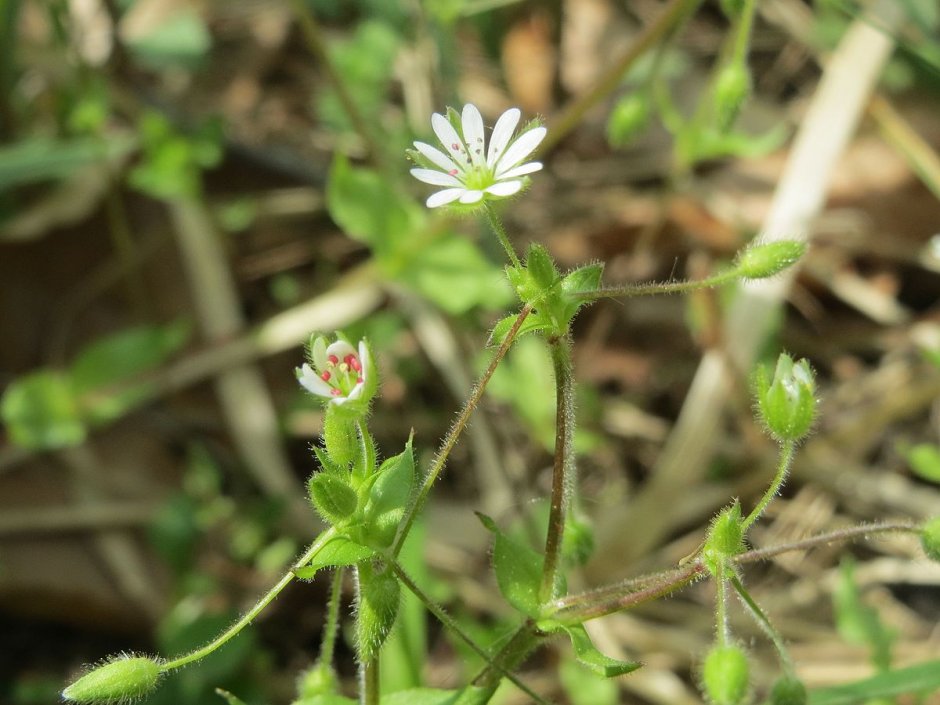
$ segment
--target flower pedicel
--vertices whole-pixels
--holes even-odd
[[[445,188],[431,195],[425,203],[430,209],[455,202],[469,206],[487,200],[509,197],[519,192],[527,181],[524,177],[541,169],[541,162],[522,163],[538,146],[545,137],[546,128],[539,126],[526,129],[513,140],[513,135],[521,116],[520,109],[513,108],[503,113],[495,124],[487,148],[482,117],[475,105],[466,104],[459,118],[454,110],[448,110],[449,118],[437,113],[432,115],[432,128],[444,148],[444,152],[428,144],[419,141],[413,142],[418,154],[413,155],[418,162],[435,168],[411,168],[411,174],[420,181]],[[455,124],[460,125],[462,136],[458,133]]]

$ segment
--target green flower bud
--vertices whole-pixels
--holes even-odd
[[[356,491],[339,476],[321,472],[313,475],[308,481],[308,488],[311,500],[317,512],[331,525],[336,525],[351,517],[357,508],[358,500]]]
[[[162,675],[161,663],[152,657],[128,655],[122,654],[112,658],[101,665],[91,670],[67,687],[62,693],[63,699],[82,704],[100,704],[124,702],[132,700],[147,694],[155,688]]]
[[[545,247],[536,243],[530,243],[526,261],[526,267],[530,275],[533,282],[542,289],[548,289],[554,286],[560,278],[560,274],[555,266],[554,262]]]
[[[798,679],[792,676],[782,676],[773,685],[769,696],[770,705],[806,705],[808,698],[808,694],[805,685]]]
[[[339,407],[328,405],[324,419],[323,438],[327,453],[332,462],[343,468],[348,468],[358,457],[360,450],[360,445],[356,427],[355,419],[350,417]]]
[[[806,244],[793,240],[781,240],[762,244],[752,245],[740,253],[737,262],[737,271],[746,279],[760,279],[773,276],[789,267],[801,258],[806,250]]]
[[[928,521],[923,527],[921,531],[921,544],[925,554],[932,560],[940,562],[940,515]]]
[[[759,410],[765,424],[773,436],[780,441],[797,441],[806,436],[812,425],[816,412],[815,381],[807,360],[801,360],[796,363],[787,354],[783,353],[779,357],[772,382],[768,380],[768,374],[766,368],[760,368],[756,376],[756,391]]]
[[[748,691],[749,669],[747,658],[743,650],[733,645],[714,646],[707,655],[702,667],[702,685],[708,700],[715,705],[737,705],[743,701]]]
[[[359,601],[357,607],[356,632],[357,649],[360,661],[364,662],[376,658],[395,622],[400,604],[400,586],[394,575],[389,571],[377,573],[367,564],[361,564],[358,569],[359,589]]]
[[[751,92],[751,77],[747,66],[742,62],[734,62],[723,67],[719,73],[714,88],[714,102],[716,110],[717,124],[720,130],[725,131],[729,129],[737,117],[741,108]]]
[[[648,125],[651,111],[651,98],[643,92],[637,91],[620,99],[614,107],[608,119],[606,130],[608,142],[613,147],[623,147],[635,138]]]
[[[741,510],[740,505],[736,500],[733,505],[721,511],[713,521],[709,530],[702,553],[704,564],[711,574],[718,577],[723,559],[730,558],[744,551],[743,532],[741,524]]]
[[[302,700],[319,696],[334,694],[338,692],[338,679],[330,664],[318,662],[300,675],[297,682],[298,697]]]

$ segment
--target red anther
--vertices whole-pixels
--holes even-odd
[[[362,367],[360,362],[358,358],[353,355],[349,355],[345,360],[351,369],[357,372],[361,371]]]
[[[448,173],[453,176],[455,176],[459,173],[458,169],[453,169],[448,172]]]
[[[329,364],[333,365],[337,364],[339,360],[338,360],[337,356],[333,355],[329,355],[327,359],[328,359]]]
[[[329,381],[331,377],[331,373],[328,371],[323,371],[320,376],[323,381]]]
[[[360,384],[364,383],[364,378],[362,377],[358,377],[357,379],[357,383]]]
[[[341,390],[335,388],[331,390],[332,397],[333,396],[337,397],[342,395],[342,394]]]
[[[458,151],[459,151],[460,147],[458,143],[452,143],[451,147],[452,147],[453,150]]]

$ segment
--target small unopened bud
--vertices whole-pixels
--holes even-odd
[[[651,101],[649,96],[642,92],[634,92],[618,101],[609,116],[606,128],[608,141],[612,147],[622,147],[626,145],[643,130],[645,129],[649,122],[651,107]]]
[[[747,658],[743,650],[735,645],[714,646],[707,655],[703,665],[702,674],[703,687],[708,700],[715,705],[739,705],[744,699],[748,691],[749,669]]]
[[[782,676],[773,685],[769,696],[770,705],[806,705],[808,698],[807,690],[804,684],[798,679],[792,676]]]
[[[771,434],[780,441],[797,441],[806,436],[812,425],[815,415],[816,405],[814,377],[807,361],[802,359],[795,363],[789,355],[782,353],[779,357],[772,382],[768,380],[767,369],[760,369],[756,377],[756,387],[758,406],[762,417]]]
[[[735,502],[732,506],[721,511],[711,524],[702,553],[703,561],[711,574],[718,577],[725,559],[730,558],[744,551],[743,532],[741,522],[741,511],[739,502]]]
[[[928,521],[923,527],[921,531],[921,544],[924,551],[928,558],[935,561],[940,562],[940,515]]]
[[[723,67],[719,73],[714,88],[714,101],[719,129],[723,131],[729,129],[736,119],[744,103],[750,95],[751,89],[751,77],[748,68],[743,62],[736,61]]]
[[[360,565],[358,572],[360,592],[357,607],[356,634],[358,656],[363,663],[376,657],[394,625],[400,605],[400,587],[396,577],[389,572],[373,572],[369,566]]]
[[[800,241],[792,240],[782,240],[763,244],[753,245],[742,252],[739,256],[737,263],[737,270],[745,279],[760,279],[774,276],[792,265],[802,257],[806,250],[806,245]]]
[[[91,670],[67,687],[62,693],[62,697],[66,700],[82,704],[104,704],[130,701],[147,694],[155,688],[162,675],[161,662],[148,656],[120,655]]]

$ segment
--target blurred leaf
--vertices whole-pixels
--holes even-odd
[[[0,147],[0,191],[23,185],[68,177],[82,167],[116,159],[130,153],[138,143],[136,137],[125,134],[111,134],[106,139],[97,137],[85,137],[69,139],[33,138]]]
[[[607,678],[600,677],[590,670],[583,667],[573,660],[566,659],[560,664],[559,673],[560,680],[565,692],[573,705],[617,705],[619,696],[619,690],[615,682]]]
[[[294,701],[291,705],[359,705],[358,701],[353,699],[334,694],[320,694],[315,696]]]
[[[177,495],[163,504],[152,520],[149,533],[151,543],[178,574],[183,572],[190,567],[195,556],[193,549],[195,543],[201,534],[201,528],[196,516],[198,506],[193,499],[184,495]]]
[[[421,227],[424,215],[412,202],[397,194],[388,181],[375,171],[351,166],[343,155],[338,155],[334,160],[327,189],[327,207],[331,217],[349,236],[369,245],[379,260],[387,259],[398,247],[401,240],[409,236]]]
[[[478,305],[490,310],[502,309],[511,299],[511,293],[500,270],[483,256],[479,249],[464,237],[449,235],[432,243],[418,252],[401,273],[401,278],[447,313],[459,315]]]
[[[97,340],[83,348],[71,365],[70,373],[73,392],[81,405],[83,414],[93,423],[103,423],[121,416],[151,390],[149,383],[141,382],[128,387],[123,385],[145,372],[157,368],[184,345],[190,334],[189,325],[182,320],[162,326],[143,326],[124,330]]]
[[[516,609],[531,617],[537,617],[540,612],[539,592],[543,567],[543,557],[532,549],[506,536],[488,516],[477,514],[484,526],[494,534],[493,564],[499,589],[504,598]]]
[[[577,661],[595,674],[607,678],[623,675],[638,669],[642,664],[635,662],[627,662],[614,659],[603,654],[592,643],[583,625],[563,626],[570,639]]]
[[[381,705],[451,705],[457,701],[459,692],[455,690],[447,690],[428,688],[417,688],[401,691],[382,696],[380,701]]]
[[[940,448],[933,444],[926,443],[916,445],[906,452],[906,458],[913,472],[920,477],[926,480],[936,483],[940,483]]]
[[[16,379],[8,386],[0,400],[0,415],[7,427],[11,441],[17,445],[27,448],[40,450],[60,448],[79,444],[83,442],[87,434],[68,376],[59,371],[39,371]]]
[[[216,694],[223,698],[230,705],[245,705],[245,703],[239,698],[233,694],[221,688],[216,688],[215,690]]]
[[[934,660],[906,668],[889,671],[854,683],[818,689],[810,692],[809,705],[859,705],[875,698],[889,698],[910,693],[921,694],[930,694],[940,689],[940,660]]]
[[[211,37],[204,21],[194,8],[183,5],[178,6],[178,10],[150,29],[145,35],[133,38],[126,43],[130,52],[140,63],[155,69],[164,69],[179,66],[190,68],[195,67],[211,48]]]
[[[892,646],[896,633],[884,625],[876,609],[863,603],[854,579],[854,562],[848,558],[842,561],[839,581],[833,594],[833,598],[836,615],[836,625],[839,632],[846,641],[871,647],[872,663],[880,670],[884,671],[890,667]]]

